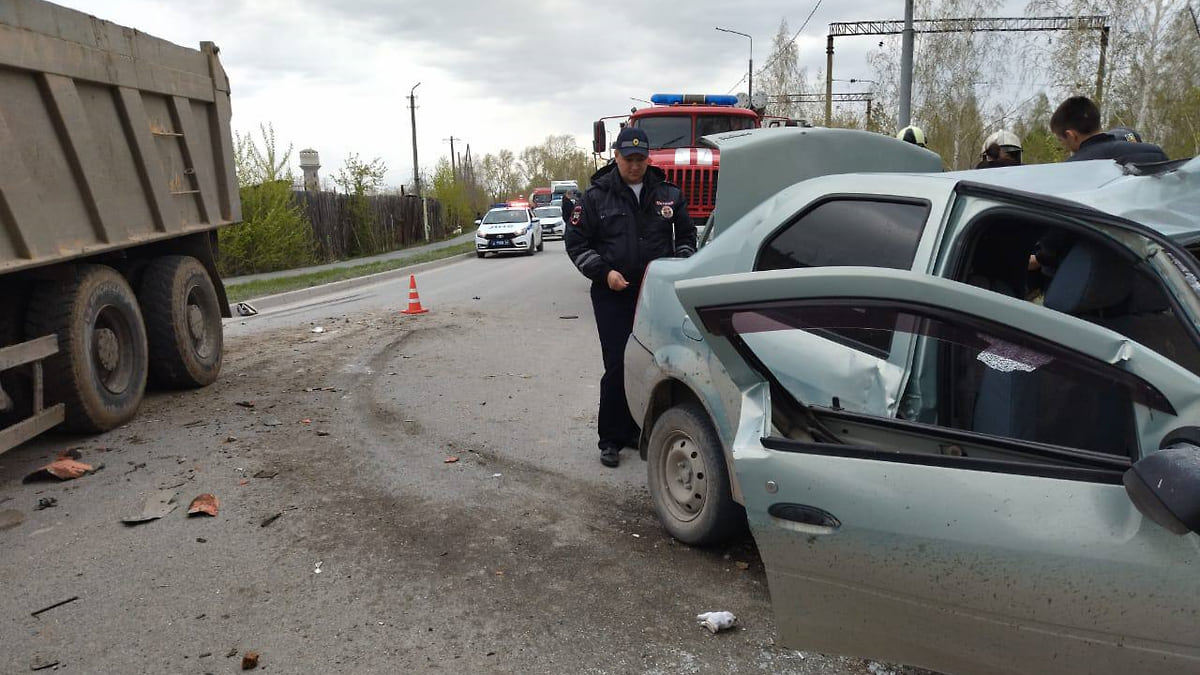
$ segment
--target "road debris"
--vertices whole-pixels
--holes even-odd
[[[312,420],[309,418],[305,418],[300,421],[301,424],[305,424],[306,425],[311,424]]]
[[[238,651],[236,648],[231,648],[225,655],[226,658],[230,658],[237,655]]]
[[[57,499],[53,497],[44,497],[39,499],[36,508],[38,510],[43,510],[48,508],[52,508],[57,506]]]
[[[450,456],[445,459],[444,458],[444,463],[449,464],[455,463],[459,461],[459,458],[456,456]]]
[[[316,430],[316,435],[320,437],[326,437],[330,435],[330,432],[323,430]]]
[[[31,671],[38,671],[48,669],[59,665],[60,661],[56,659],[39,656],[35,656],[30,663],[30,667]]]
[[[69,598],[47,606],[32,612],[31,611],[31,616],[36,617],[43,613],[56,608],[73,602],[78,600],[80,596],[73,596]]]
[[[315,326],[317,327],[312,328],[310,332],[316,334],[320,334],[325,332],[325,331],[324,327],[320,326]]]
[[[702,626],[707,629],[713,634],[733,627],[737,620],[733,613],[726,611],[718,611],[714,612],[705,612],[695,616]]]
[[[63,481],[74,479],[95,471],[92,466],[75,460],[63,455],[51,463],[41,467],[24,478],[24,482],[28,483],[53,477]]]
[[[322,574],[322,569],[323,561],[316,561],[314,568],[314,574]]]
[[[254,669],[259,665],[260,656],[258,652],[252,651],[248,651],[243,656],[241,664],[241,670],[249,670]]]
[[[245,401],[239,401],[235,403],[235,405],[246,408],[254,408],[256,404],[252,401],[247,400]]]
[[[264,528],[269,526],[282,516],[282,512],[277,512],[263,519],[260,523],[260,527]]]
[[[237,313],[241,316],[252,316],[258,314],[258,310],[250,304],[246,302],[238,302],[235,306]]]
[[[737,561],[735,564],[739,570],[748,570],[750,567],[750,563],[743,561]]]
[[[281,421],[277,418],[272,416],[268,416],[262,420],[262,425],[270,427],[281,426]]]
[[[269,469],[262,469],[255,473],[252,477],[259,479],[269,479],[273,478],[279,474],[279,470]]]
[[[158,490],[147,495],[140,509],[132,511],[129,515],[122,518],[122,522],[131,525],[135,525],[164,517],[178,507],[173,490]]]
[[[11,529],[21,524],[24,519],[24,514],[16,510],[5,510],[0,512],[0,531]]]
[[[190,516],[201,514],[216,517],[219,511],[219,501],[217,497],[210,493],[203,493],[194,498],[188,507],[187,514]]]
[[[578,315],[560,315],[559,318],[564,320],[579,319]]]

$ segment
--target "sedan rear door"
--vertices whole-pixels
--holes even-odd
[[[1200,670],[1200,536],[1176,536],[1142,516],[1120,484],[1124,471],[1176,429],[1200,423],[1200,379],[1164,357],[1102,327],[1022,301],[947,280],[906,271],[869,268],[827,268],[741,274],[678,282],[677,294],[743,393],[742,415],[732,453],[750,524],[766,567],[781,640],[791,647],[904,662],[947,672],[995,673],[1068,672],[1195,672]],[[814,335],[843,346],[871,345],[883,335],[903,333],[935,345],[936,358],[924,360],[921,379],[937,383],[937,418],[918,421],[847,411],[837,401],[803,401],[792,384],[775,376],[805,354],[780,348],[789,332],[809,343]],[[840,364],[830,362],[826,369],[835,382]]]

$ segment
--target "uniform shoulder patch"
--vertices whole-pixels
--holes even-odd
[[[570,221],[572,225],[577,226],[579,225],[582,215],[583,210],[581,205],[576,205],[573,209],[571,214]]]

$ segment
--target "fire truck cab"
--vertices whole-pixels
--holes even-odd
[[[739,97],[730,95],[656,94],[651,97],[652,107],[633,110],[629,116],[602,118],[594,123],[593,150],[599,154],[607,153],[605,119],[624,119],[620,126],[630,125],[644,130],[649,140],[649,159],[651,164],[664,170],[668,180],[681,188],[687,200],[689,213],[698,226],[702,225],[714,208],[719,168],[719,152],[713,148],[700,146],[699,138],[708,135],[761,127],[764,118],[751,108],[739,106]]]

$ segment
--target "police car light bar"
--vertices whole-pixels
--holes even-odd
[[[682,104],[724,106],[735,106],[737,102],[737,97],[733,95],[719,95],[679,94],[660,94],[651,95],[651,103],[658,105],[677,105]]]

